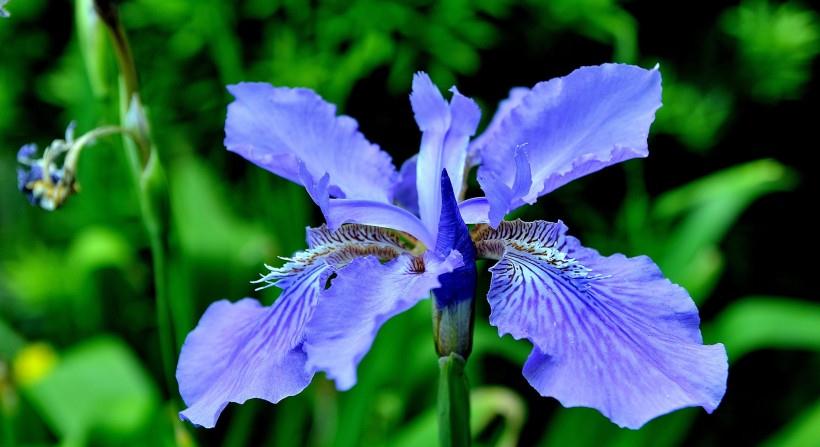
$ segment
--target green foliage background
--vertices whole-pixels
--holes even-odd
[[[364,133],[401,161],[416,151],[419,139],[407,99],[412,72],[425,69],[442,88],[453,84],[482,103],[485,124],[509,88],[566,74],[574,68],[613,60],[649,66],[659,62],[664,79],[664,105],[652,130],[650,159],[625,164],[568,185],[524,212],[529,218],[563,219],[586,244],[607,253],[650,254],[670,278],[686,287],[701,307],[705,342],[724,342],[732,361],[727,398],[712,416],[693,408],[658,418],[639,431],[620,430],[591,409],[563,409],[553,400],[538,397],[519,374],[529,346],[498,335],[486,322],[487,307],[480,294],[475,347],[467,370],[474,389],[472,426],[478,445],[635,446],[724,445],[820,446],[820,306],[814,281],[818,233],[809,212],[817,208],[816,141],[820,15],[806,3],[757,0],[669,4],[665,2],[598,0],[297,1],[133,0],[121,2],[122,19],[132,43],[153,133],[170,185],[169,315],[171,340],[177,349],[210,302],[253,295],[271,303],[274,291],[256,292],[250,283],[264,264],[304,247],[304,227],[321,221],[303,190],[227,153],[222,146],[227,84],[246,79],[312,88],[359,120]],[[425,302],[386,325],[359,369],[359,384],[342,394],[321,376],[302,394],[274,406],[258,402],[229,407],[215,430],[196,430],[178,421],[179,397],[162,364],[149,243],[142,226],[137,196],[121,144],[112,138],[85,150],[78,169],[82,192],[54,214],[30,207],[15,188],[15,152],[31,140],[45,146],[75,119],[80,132],[117,121],[117,72],[107,38],[75,18],[72,1],[11,0],[11,19],[0,21],[0,444],[5,445],[218,445],[409,446],[435,443],[436,360],[431,341],[429,306]]]

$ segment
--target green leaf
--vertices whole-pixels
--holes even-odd
[[[731,93],[719,87],[704,88],[690,83],[678,80],[665,64],[662,64],[663,78],[663,107],[659,109],[653,131],[671,134],[676,137],[689,148],[695,151],[705,151],[715,144],[717,135],[732,113],[733,99]]]
[[[693,291],[693,298],[700,303],[708,294],[722,265],[722,258],[716,248],[734,223],[748,206],[761,196],[777,191],[789,190],[796,182],[796,176],[792,170],[773,160],[763,159],[728,168],[668,192],[659,197],[651,211],[652,228],[668,228],[669,234],[659,239],[665,241],[649,251],[670,279]]]
[[[521,429],[526,419],[526,406],[522,398],[511,390],[499,387],[475,388],[470,394],[471,407],[470,420],[470,431],[474,439],[488,429],[494,421],[500,418],[503,423],[499,433],[495,437],[495,443],[489,444],[499,447],[512,447],[517,445]],[[438,438],[435,410],[430,409],[404,425],[404,427],[389,443],[390,447],[437,446]]]
[[[173,165],[172,169],[175,174],[171,181],[171,207],[181,246],[184,253],[192,258],[214,262],[220,265],[237,264],[248,267],[261,265],[262,261],[269,259],[274,251],[273,241],[260,228],[253,226],[239,217],[229,204],[225,193],[213,172],[202,163],[192,158],[184,158]]]
[[[51,427],[60,437],[75,440],[84,439],[92,429],[99,429],[113,436],[128,436],[142,428],[158,408],[159,396],[155,385],[130,349],[117,338],[99,337],[83,343],[67,351],[54,369],[41,379],[23,388],[24,394]]]
[[[738,72],[741,78],[748,84],[751,94],[762,100],[773,100],[797,97],[801,89],[811,79],[811,62],[820,52],[820,20],[815,12],[791,2],[774,4],[764,0],[753,0],[744,2],[739,6],[728,11],[723,17],[722,24],[724,31],[736,40],[740,62]]]
[[[816,445],[820,437],[820,399],[809,408],[797,417],[779,432],[766,441],[763,445],[765,447],[804,447]]]
[[[734,361],[753,350],[773,348],[788,349],[804,349],[820,351],[820,305],[791,298],[762,296],[751,296],[739,300],[728,307],[710,324],[704,328],[704,339],[708,342],[720,342],[725,343],[730,361]]]
[[[0,363],[8,363],[25,344],[25,340],[11,327],[10,327],[6,321],[0,319]]]
[[[110,92],[109,74],[111,69],[111,60],[105,28],[100,18],[95,11],[93,0],[77,0],[75,4],[75,14],[76,28],[80,52],[83,58],[91,88],[96,98],[105,98]]]

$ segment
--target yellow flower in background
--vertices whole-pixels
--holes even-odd
[[[42,342],[30,343],[22,349],[20,351],[14,359],[12,365],[12,376],[15,382],[21,386],[27,386],[36,383],[50,372],[58,362],[57,354],[51,345]]]

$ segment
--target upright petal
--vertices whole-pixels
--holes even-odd
[[[302,184],[299,163],[303,164],[313,179],[321,179],[325,174],[329,174],[329,191],[332,196],[388,202],[392,200],[392,193],[397,174],[389,156],[376,145],[369,143],[359,131],[357,121],[347,116],[336,116],[336,108],[309,89],[274,87],[265,83],[241,83],[227,87],[236,100],[228,106],[225,144],[228,149],[241,155],[252,162],[291,181]]]
[[[531,168],[526,149],[522,146],[516,148],[513,157],[512,171],[514,172],[513,184],[509,186],[502,181],[494,171],[479,170],[477,178],[485,193],[490,207],[488,213],[489,222],[494,226],[503,220],[509,210],[509,206],[499,206],[499,204],[506,204],[517,203],[523,195],[527,194],[532,182]]]
[[[442,169],[446,169],[450,177],[453,190],[459,195],[463,187],[467,153],[469,138],[475,133],[480,117],[480,110],[474,101],[462,95],[454,87],[451,102],[446,102],[438,89],[426,74],[418,73],[414,76],[412,93],[410,98],[416,120],[423,134],[417,161],[417,172],[416,176],[420,217],[430,232],[436,235],[441,203],[439,180]]]
[[[325,371],[328,377],[334,380],[338,389],[347,390],[356,383],[356,367],[369,350],[378,331],[387,320],[413,306],[421,300],[428,297],[430,290],[439,286],[438,275],[448,272],[462,264],[458,252],[453,252],[445,259],[428,252],[424,259],[406,254],[386,263],[381,263],[378,258],[370,256],[356,259],[338,271],[309,325],[304,348],[308,358],[308,367],[312,370]]]
[[[485,130],[470,143],[468,153],[471,166],[482,164],[479,149],[487,145],[488,140],[495,138],[500,129],[501,124],[516,107],[520,104],[523,99],[531,90],[523,87],[515,87],[510,90],[508,98],[502,100],[499,104],[495,114]]]
[[[399,178],[395,190],[395,203],[415,215],[419,216],[419,198],[416,184],[417,154],[404,162],[399,171]]]
[[[502,114],[470,148],[478,153],[482,161],[479,171],[481,182],[494,209],[492,216],[503,215],[525,203],[533,203],[539,197],[577,178],[628,159],[647,156],[647,135],[656,110],[661,106],[661,77],[657,68],[650,70],[628,65],[607,64],[599,66],[579,68],[567,76],[540,83],[527,93],[517,90]],[[518,170],[509,161],[514,159],[516,148],[526,146],[531,172],[531,184],[524,193],[514,194],[508,198],[498,194],[490,195],[488,190],[513,190]],[[497,225],[497,219],[492,219],[492,225]]]
[[[524,368],[524,376],[542,395],[556,397],[564,406],[584,406],[596,408],[618,425],[637,429],[652,418],[683,407],[701,406],[710,412],[717,407],[726,389],[727,359],[723,345],[702,345],[697,310],[685,290],[665,279],[656,265],[647,257],[628,258],[619,254],[604,258],[594,250],[582,247],[577,239],[566,235],[566,228],[561,222],[502,222],[496,231],[483,227],[474,235],[478,254],[501,260],[490,269],[492,277],[488,298],[491,308],[490,322],[499,328],[499,333],[529,339],[535,346]]]

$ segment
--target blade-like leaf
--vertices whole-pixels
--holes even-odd
[[[752,296],[738,300],[721,313],[710,325],[704,327],[704,339],[708,342],[719,341],[725,344],[730,360],[733,361],[754,350],[770,348],[820,350],[820,305],[791,298],[779,297]]]

